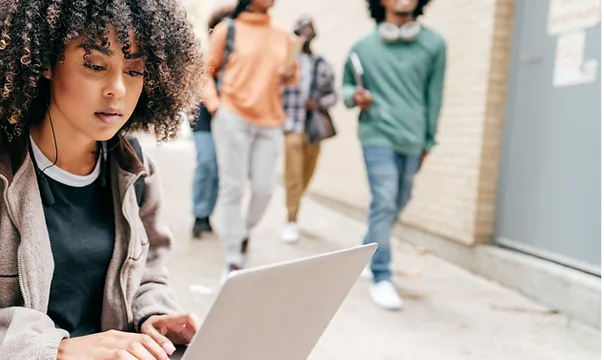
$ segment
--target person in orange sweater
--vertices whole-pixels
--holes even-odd
[[[274,26],[268,13],[274,4],[274,0],[239,0],[231,17],[217,25],[210,37],[206,69],[207,82],[204,93],[205,106],[213,116],[212,124],[219,171],[219,201],[223,212],[221,241],[225,250],[228,272],[243,268],[249,240],[249,233],[261,219],[271,199],[276,180],[276,166],[282,150],[283,142],[282,128],[285,118],[282,100],[282,86],[295,84],[300,80],[296,62],[296,45],[288,31]],[[251,198],[246,218],[242,217],[241,208],[247,178],[251,182]]]

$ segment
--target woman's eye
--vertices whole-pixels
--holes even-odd
[[[129,71],[127,72],[129,76],[134,77],[143,76],[143,73],[136,71]]]
[[[104,69],[104,67],[97,65],[91,64],[87,63],[89,64],[85,64],[83,65],[90,69],[96,72],[103,71]]]

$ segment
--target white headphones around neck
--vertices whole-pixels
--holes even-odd
[[[421,31],[421,26],[419,22],[415,21],[411,21],[401,26],[398,26],[394,24],[386,22],[380,23],[378,27],[379,32],[384,41],[389,42],[403,41],[406,42],[412,41],[416,39]]]

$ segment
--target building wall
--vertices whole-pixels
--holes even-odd
[[[487,95],[487,104],[484,123],[483,140],[481,151],[482,158],[480,168],[478,183],[478,195],[476,212],[475,231],[474,235],[477,242],[485,243],[489,241],[492,233],[495,219],[496,199],[500,157],[502,132],[506,102],[506,96],[508,80],[508,68],[512,43],[512,38],[514,18],[515,0],[497,0],[495,6],[495,14],[491,53]]]
[[[435,0],[425,17],[425,22],[442,33],[448,41],[448,67],[446,83],[445,98],[438,136],[439,145],[425,168],[418,176],[415,197],[403,217],[409,224],[464,243],[486,242],[492,231],[498,170],[502,119],[504,114],[508,59],[511,38],[514,0],[447,0]]]
[[[207,29],[206,24],[207,12],[205,11],[208,7],[207,0],[203,1],[204,0],[180,0],[187,14],[188,19],[193,26],[196,34],[201,40],[205,40],[206,36]]]
[[[486,241],[492,232],[502,120],[505,101],[505,88],[507,80],[507,67],[513,16],[514,0],[432,0],[422,21],[442,34],[448,42],[448,63],[444,104],[437,137],[438,145],[430,155],[417,177],[413,198],[402,217],[402,221],[414,227],[466,244]],[[311,0],[303,1],[280,0],[273,13],[276,21],[288,28],[300,14],[311,14],[316,20],[319,33],[315,48],[332,62],[337,70],[339,84],[342,67],[350,45],[359,36],[373,28],[364,0]],[[355,207],[367,208],[370,199],[362,157],[356,135],[356,111],[345,110],[340,103],[333,113],[339,132],[338,138],[325,142],[316,178],[310,190],[347,203]]]

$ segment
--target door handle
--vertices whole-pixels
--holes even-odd
[[[538,55],[521,55],[519,60],[519,64],[522,65],[527,65],[540,63],[542,61],[543,57]]]

